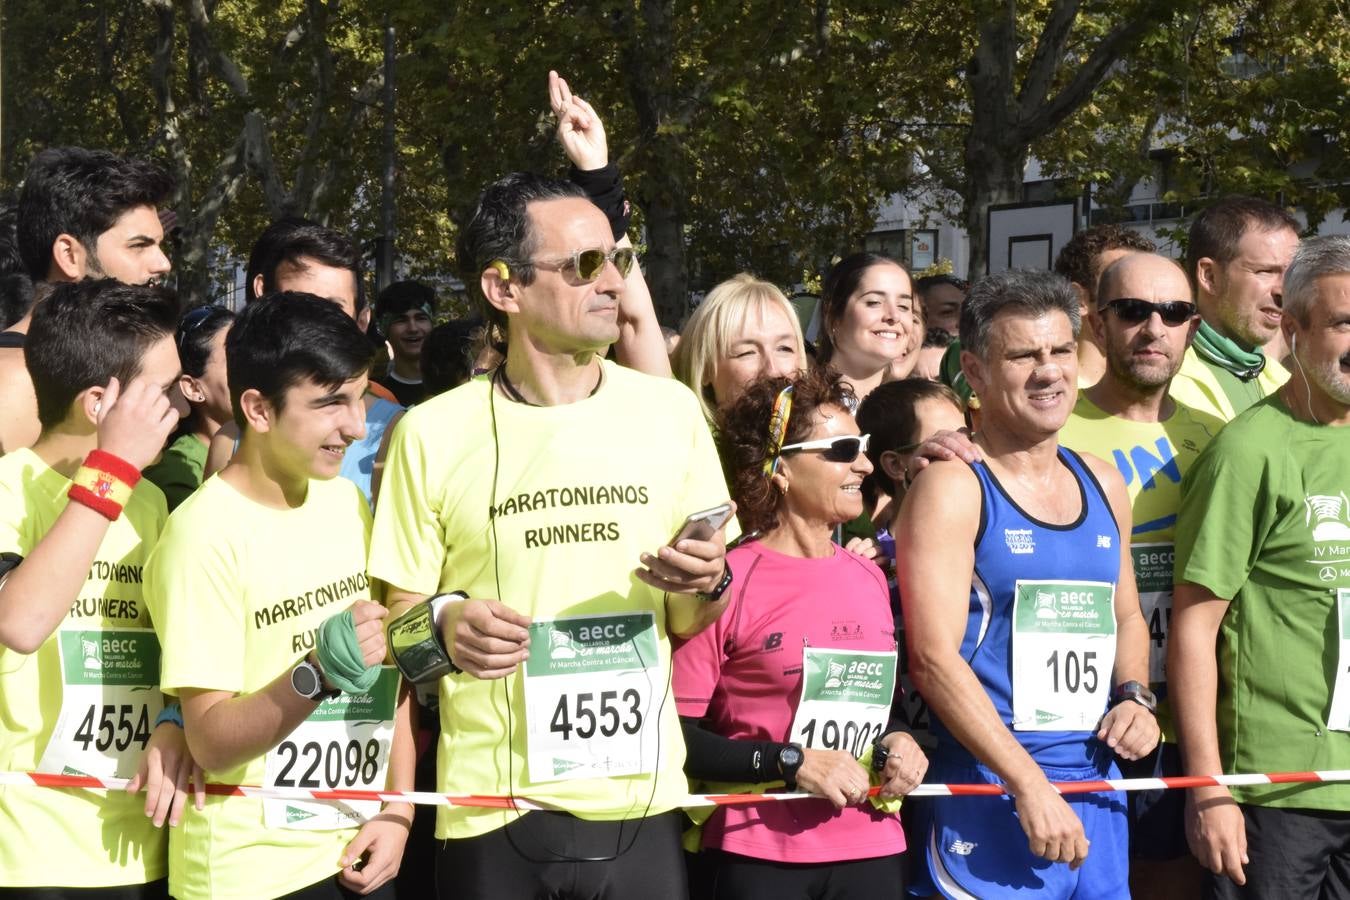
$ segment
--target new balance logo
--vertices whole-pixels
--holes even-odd
[[[955,840],[948,846],[948,852],[962,856],[969,856],[978,844],[974,842]]]
[[[1111,537],[1108,535],[1097,535],[1096,542],[1097,548],[1111,549]]]
[[[1005,541],[1009,551],[1014,554],[1020,555],[1027,554],[1033,554],[1035,550],[1034,536],[1030,529],[1005,529]]]
[[[783,633],[779,632],[769,633],[763,642],[763,651],[773,651],[781,648]]]

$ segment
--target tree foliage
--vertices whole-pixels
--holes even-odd
[[[1122,209],[1136,180],[1166,174],[1165,195],[1179,204],[1236,189],[1304,205],[1313,219],[1344,203],[1350,62],[1347,0],[966,0],[955,5],[937,0],[829,0],[678,4],[671,0],[541,0],[536,4],[404,2],[382,6],[326,0],[279,0],[271,5],[218,0],[11,0],[0,11],[0,182],[12,190],[35,149],[60,142],[106,147],[160,158],[179,178],[177,268],[180,288],[196,301],[216,295],[211,276],[221,259],[243,256],[267,220],[289,212],[319,218],[369,243],[378,235],[382,29],[388,16],[398,35],[398,250],[413,275],[452,273],[456,225],[483,184],[512,169],[563,172],[546,98],[546,73],[557,68],[602,114],[645,235],[645,265],[662,317],[678,322],[690,293],[744,268],[787,285],[859,245],[887,194],[922,191],[936,209],[968,224],[976,272],[982,267],[983,220],[988,204],[1020,199],[1023,168],[1033,155],[1073,193],[1090,184],[1099,201]]]

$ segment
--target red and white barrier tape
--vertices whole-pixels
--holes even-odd
[[[211,795],[252,797],[261,799],[402,802],[415,804],[526,810],[551,809],[550,805],[519,797],[338,789],[327,790],[208,784],[205,791]],[[1276,784],[1350,782],[1350,770],[1327,770],[1322,771],[1119,779],[1051,783],[1061,794],[1191,788],[1205,786],[1242,786]],[[26,772],[0,772],[0,786],[33,786],[49,788],[81,788],[125,790],[128,779]],[[717,794],[687,795],[680,805],[685,807],[738,805],[812,798],[808,793],[775,793],[771,794]],[[907,796],[983,796],[1004,794],[1005,786],[996,784],[923,784]]]

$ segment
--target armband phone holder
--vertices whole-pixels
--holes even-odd
[[[463,593],[436,595],[406,611],[387,626],[386,633],[388,646],[393,660],[405,679],[414,684],[422,684],[436,681],[446,675],[462,671],[452,662],[435,621],[435,611],[446,601],[452,599],[468,599]]]

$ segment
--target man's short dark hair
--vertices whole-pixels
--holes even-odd
[[[482,341],[485,325],[482,320],[474,318],[449,321],[437,326],[430,331],[425,341],[420,359],[420,366],[425,394],[428,398],[463,384],[471,378],[478,347]]]
[[[363,275],[362,258],[359,248],[347,235],[309,220],[296,217],[288,217],[276,221],[267,227],[255,242],[248,261],[245,286],[246,302],[250,303],[277,290],[277,271],[283,264],[298,265],[303,258],[311,259],[323,265],[352,272],[356,288],[355,312],[361,312],[367,304]],[[262,275],[263,288],[261,296],[254,291],[254,283],[257,275]]]
[[[1004,311],[1035,318],[1057,310],[1065,313],[1071,324],[1073,336],[1077,339],[1081,325],[1078,301],[1067,279],[1057,273],[1033,270],[1009,270],[982,278],[974,284],[960,313],[959,336],[962,348],[982,358],[987,356],[992,325],[997,315]]]
[[[0,197],[0,329],[8,328],[26,315],[32,305],[34,292],[32,283],[19,253],[17,235],[17,200],[10,196]]]
[[[1137,231],[1118,224],[1101,224],[1076,233],[1061,249],[1054,262],[1054,271],[1084,289],[1088,295],[1090,309],[1095,301],[1096,286],[1101,272],[1099,257],[1103,252],[1118,249],[1124,249],[1143,252],[1154,252],[1157,248],[1153,241]]]
[[[239,399],[246,390],[255,389],[279,410],[284,409],[285,391],[305,380],[334,389],[368,371],[376,351],[354,321],[334,303],[309,293],[279,292],[248,304],[235,321],[226,338],[227,373],[235,419],[241,430],[245,424]]]
[[[964,293],[969,289],[969,282],[946,273],[926,276],[916,279],[914,285],[915,291],[922,297],[933,287],[945,285],[952,286]]]
[[[1248,230],[1272,231],[1288,229],[1297,234],[1300,230],[1300,222],[1286,209],[1252,196],[1233,195],[1222,198],[1199,212],[1191,223],[1185,259],[1185,271],[1194,282],[1196,265],[1200,259],[1209,258],[1221,263],[1227,263],[1237,256],[1239,242]]]
[[[392,283],[379,293],[375,305],[375,312],[378,319],[382,320],[386,317],[398,317],[411,310],[427,308],[434,311],[437,300],[435,288],[421,282],[406,280]]]
[[[24,177],[18,208],[18,246],[27,274],[35,281],[46,281],[52,264],[52,248],[59,234],[68,234],[76,238],[90,255],[95,254],[98,236],[109,230],[124,213],[139,206],[161,207],[174,189],[173,179],[160,167],[149,161],[75,147],[59,147],[43,150],[33,158]]]
[[[499,259],[507,263],[512,281],[526,286],[532,283],[536,275],[535,268],[529,261],[537,248],[537,236],[532,232],[528,208],[531,203],[572,198],[586,198],[585,192],[570,181],[547,178],[530,173],[516,172],[507,175],[485,188],[479,197],[475,209],[460,233],[457,244],[458,263],[464,283],[478,292],[486,319],[504,329],[508,323],[505,315],[481,296],[480,275],[490,263]]]
[[[34,311],[24,347],[25,362],[37,396],[39,420],[44,430],[64,422],[76,397],[87,388],[104,386],[115,376],[123,388],[140,373],[144,354],[159,339],[173,337],[178,321],[179,304],[175,292],[165,287],[142,285],[129,285],[107,278],[59,284]]]

